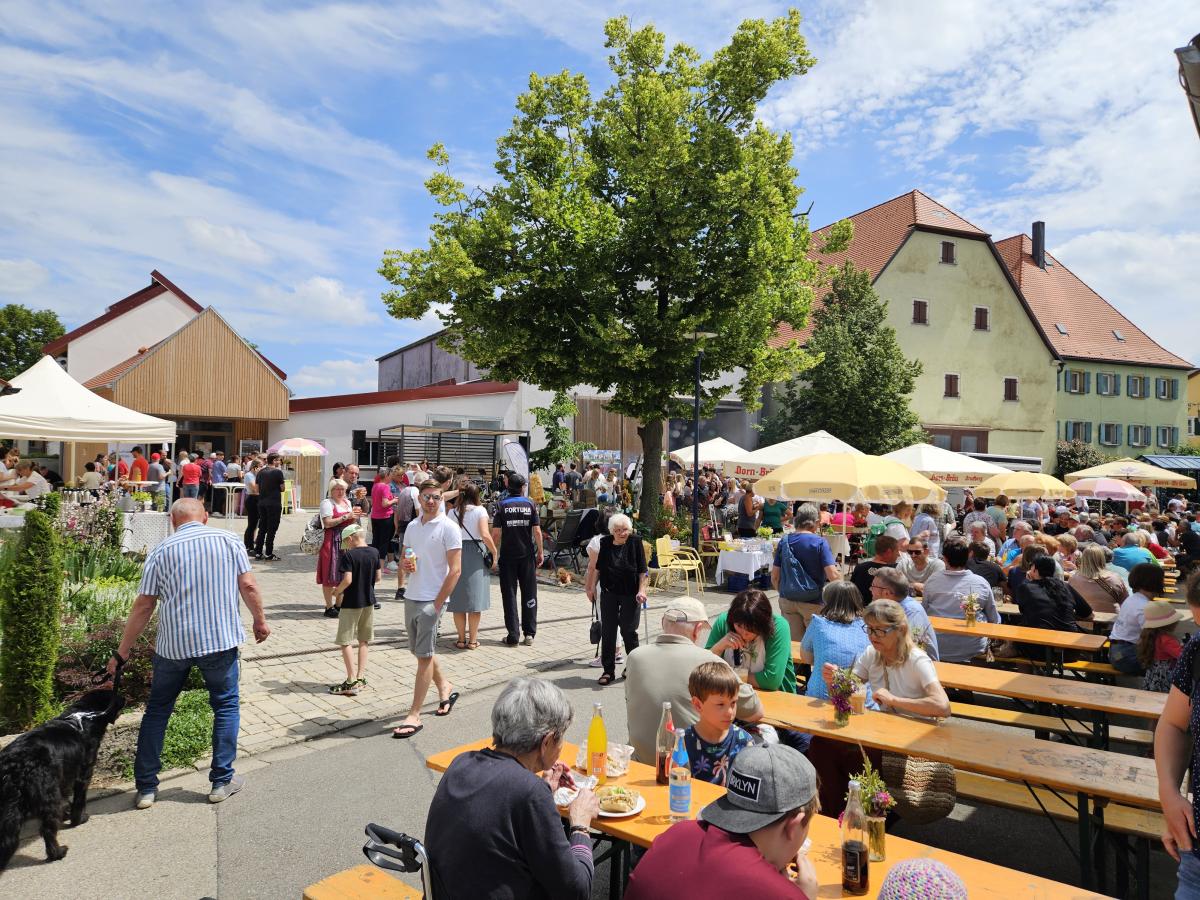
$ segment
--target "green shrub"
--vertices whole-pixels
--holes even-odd
[[[83,631],[67,631],[62,640],[57,670],[54,676],[56,690],[59,696],[66,697],[92,688],[91,675],[105,667],[113,652],[119,646],[124,626],[124,617],[98,624]],[[152,677],[152,650],[156,635],[156,620],[152,620],[134,646],[124,670],[121,688],[129,706],[145,702],[148,696]]]
[[[64,587],[62,608],[64,641],[83,636],[92,628],[109,622],[126,620],[137,594],[138,582],[117,577],[100,577],[93,581],[82,583],[67,583]]]
[[[211,747],[213,716],[206,690],[185,690],[180,694],[166,731],[161,760],[164,769],[192,766],[196,760],[208,753]],[[132,760],[126,760],[123,773],[126,780],[133,777]]]
[[[55,700],[54,678],[60,643],[60,600],[64,574],[58,535],[52,520],[44,512],[33,510],[26,515],[21,535],[0,573],[0,630],[3,634],[3,643],[0,647],[0,711],[9,726],[23,730],[39,718]]]

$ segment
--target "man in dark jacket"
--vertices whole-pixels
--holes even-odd
[[[1089,604],[1075,591],[1056,575],[1056,565],[1053,557],[1046,555],[1036,558],[1024,581],[1016,590],[1015,601],[1020,609],[1022,626],[1072,632],[1081,631],[1077,621],[1087,621],[1093,619],[1093,612]],[[1044,652],[1041,647],[1023,647],[1022,652],[1038,656]]]

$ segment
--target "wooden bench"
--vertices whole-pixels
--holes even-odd
[[[960,718],[1038,731],[1045,731],[1087,738],[1091,738],[1092,730],[1088,725],[1069,719],[1065,721],[1055,716],[1043,715],[1006,708],[1001,708],[957,702],[951,702],[952,715]],[[1121,726],[1109,726],[1109,740],[1147,746],[1153,743],[1153,731]]]
[[[332,875],[306,888],[303,895],[304,900],[422,900],[424,894],[420,889],[414,888],[372,865],[362,864]]]
[[[1128,673],[1122,673],[1109,663],[1090,660],[1078,660],[1064,663],[1062,669],[1087,676],[1095,676],[1101,678],[1113,678]],[[994,662],[1018,665],[1027,665],[1037,667],[1046,667],[1046,660],[1021,657],[997,659]]]

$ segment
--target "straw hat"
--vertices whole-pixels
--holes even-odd
[[[1145,607],[1144,628],[1160,628],[1169,626],[1181,621],[1184,617],[1182,613],[1174,609],[1168,601],[1149,601]]]

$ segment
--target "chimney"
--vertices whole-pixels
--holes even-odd
[[[1045,223],[1042,221],[1035,221],[1032,225],[1032,257],[1035,264],[1040,268],[1044,270],[1046,268],[1045,247]]]

